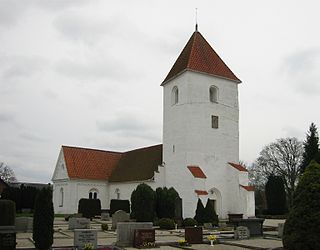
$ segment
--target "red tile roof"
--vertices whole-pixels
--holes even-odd
[[[199,166],[187,166],[187,167],[195,178],[207,178],[206,176]]]
[[[197,193],[197,195],[208,195],[208,192],[204,190],[195,190],[195,193]]]
[[[230,162],[227,163],[229,164],[233,167],[240,171],[247,172],[249,171],[244,167],[242,165]]]
[[[210,45],[201,34],[199,31],[195,31],[187,43],[179,56],[168,74],[162,83],[162,86],[168,81],[175,77],[181,73],[186,70],[190,70],[198,72],[206,73],[212,75],[228,79],[236,82],[241,84],[241,82],[223,61]]]
[[[69,178],[80,179],[100,180],[119,181],[126,181],[145,180],[153,178],[154,173],[162,162],[162,145],[154,145],[156,146],[147,147],[125,152],[115,152],[92,149],[74,147],[62,146],[64,157]]]
[[[122,155],[122,153],[83,148],[74,147],[62,146],[64,156],[69,178],[83,179],[100,180],[108,180],[112,172],[117,165]]]
[[[254,186],[246,186],[240,185],[240,186],[248,191],[255,191]]]

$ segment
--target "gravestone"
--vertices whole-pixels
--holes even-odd
[[[185,240],[190,244],[202,244],[203,242],[203,232],[202,227],[186,227],[185,230]]]
[[[141,247],[154,246],[155,244],[155,229],[135,229],[134,232],[134,241],[133,246],[137,248]]]
[[[263,236],[263,225],[264,219],[262,218],[250,218],[246,219],[241,219],[233,221],[234,227],[243,226],[248,228],[250,232],[250,236]]]
[[[16,217],[15,223],[15,227],[17,232],[32,232],[33,230],[33,218],[31,217]]]
[[[112,229],[116,229],[117,227],[117,223],[122,222],[128,222],[130,221],[130,217],[129,213],[126,213],[126,212],[122,210],[119,210],[115,212],[112,216]]]
[[[278,223],[278,237],[282,238],[283,237],[284,223]]]
[[[234,238],[237,240],[245,239],[249,239],[250,237],[250,232],[248,228],[243,226],[241,226],[237,227],[234,231]]]
[[[16,248],[16,238],[15,227],[13,226],[1,226],[0,229],[0,249],[3,250],[15,250]]]
[[[134,236],[134,230],[139,229],[152,229],[153,223],[151,222],[119,222],[117,225],[117,240],[116,245],[120,247],[133,246]]]
[[[86,218],[80,218],[72,217],[70,218],[69,219],[69,230],[80,229],[89,229],[90,227],[90,220]]]
[[[102,221],[106,221],[110,220],[110,216],[109,213],[103,212],[101,214],[101,219]]]
[[[78,249],[80,250],[84,248],[85,244],[91,244],[93,245],[93,249],[97,249],[97,230],[93,229],[75,229],[74,232],[74,246]]]

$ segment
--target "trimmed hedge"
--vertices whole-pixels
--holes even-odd
[[[15,204],[13,201],[9,200],[0,200],[0,226],[10,226],[15,225],[15,217],[16,213]]]
[[[87,199],[83,198],[79,200],[78,207],[78,213],[80,213],[85,217],[90,219],[97,215],[101,215],[101,203],[99,199]]]
[[[159,221],[159,225],[160,229],[163,229],[170,230],[175,228],[175,223],[173,219],[167,218],[161,218]]]
[[[126,211],[124,212],[130,213],[130,204],[129,200],[122,200],[112,199],[110,203],[110,216],[116,212],[116,211],[121,210]]]

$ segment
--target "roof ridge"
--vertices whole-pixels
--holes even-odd
[[[155,145],[147,146],[140,148],[138,148],[126,151],[123,152],[124,154],[127,153],[139,150],[152,148],[153,147],[161,146],[164,144],[157,144]]]
[[[95,151],[98,151],[107,153],[111,153],[122,154],[126,152],[121,152],[106,150],[91,148],[80,147],[74,146],[69,146],[63,145],[60,147],[65,148],[80,149]]]

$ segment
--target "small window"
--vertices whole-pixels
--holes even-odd
[[[219,117],[217,116],[213,116],[212,114],[211,118],[212,128],[213,128],[217,129],[219,125]]]
[[[89,199],[92,199],[93,195],[93,193],[91,192],[89,192]]]
[[[215,86],[211,86],[209,90],[209,94],[210,102],[214,102],[217,103],[218,101],[218,88]]]
[[[116,195],[116,199],[118,199],[119,201],[120,197],[120,189],[118,188],[117,187],[115,191]]]
[[[97,193],[95,192],[93,193],[94,199],[97,199]]]
[[[63,207],[64,195],[64,191],[62,187],[60,190],[59,205],[59,207]]]
[[[177,86],[175,86],[172,90],[171,101],[172,105],[174,105],[178,103],[179,99],[179,94]]]
[[[94,188],[90,190],[89,193],[89,199],[97,199],[98,191],[98,190]]]

